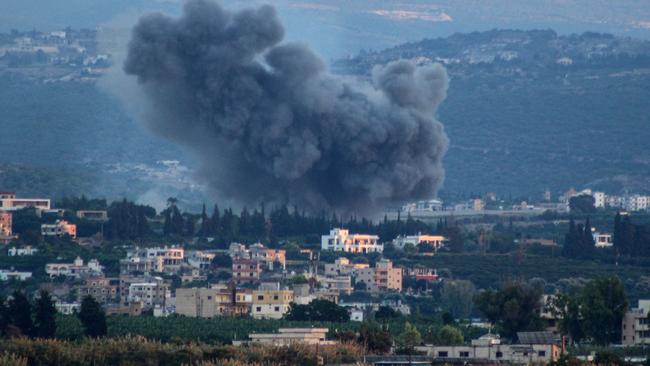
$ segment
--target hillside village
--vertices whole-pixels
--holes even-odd
[[[615,196],[587,189],[580,191],[571,189],[553,202],[547,191],[538,202],[503,207],[492,193],[465,203],[445,205],[439,200],[412,203],[397,209],[396,218],[389,220],[390,209],[381,225],[404,223],[395,231],[376,229],[370,221],[324,220],[336,225],[320,233],[319,242],[304,242],[279,237],[269,240],[269,227],[280,224],[281,210],[269,214],[256,210],[235,216],[229,208],[222,213],[216,208],[214,215],[181,213],[175,199],[170,199],[166,210],[157,215],[153,209],[123,201],[107,207],[105,201],[85,198],[63,200],[53,204],[48,198],[22,198],[11,192],[0,193],[0,240],[4,245],[0,271],[3,292],[11,297],[12,288],[51,293],[57,313],[72,317],[80,311],[85,298],[92,297],[109,316],[169,318],[180,317],[203,319],[226,318],[287,321],[311,320],[364,323],[382,318],[419,316],[424,309],[448,314],[475,337],[470,346],[442,346],[423,343],[418,345],[419,352],[434,358],[487,358],[480,349],[499,348],[504,360],[526,359],[522,348],[492,335],[490,331],[495,324],[472,308],[478,293],[471,281],[455,278],[444,263],[440,266],[432,265],[434,258],[448,258],[458,251],[458,230],[465,232],[476,224],[484,236],[487,223],[507,220],[511,225],[530,224],[541,218],[600,216],[606,212],[617,212],[617,220],[626,220],[630,215],[641,216],[648,210],[648,197],[639,195]],[[583,245],[584,241],[593,249],[580,249],[582,255],[590,251],[597,257],[622,248],[615,245],[620,234],[591,228],[588,218],[586,225],[571,226],[566,238],[561,242],[544,234],[513,239],[514,250],[541,250]],[[544,322],[543,336],[523,333],[516,338],[534,337],[535,359],[549,361],[559,358],[567,344],[562,344],[562,312],[557,307],[564,295],[548,286],[540,288],[536,317]],[[619,342],[628,345],[650,343],[647,331],[633,325],[642,323],[650,310],[649,301],[637,297],[640,307],[631,307],[621,321]],[[236,342],[321,342],[332,338],[308,331],[280,329],[280,333],[252,334]],[[261,231],[256,240],[231,241],[225,230],[234,217],[239,217],[238,230]],[[571,231],[590,233],[588,238],[572,242]],[[299,237],[298,232],[288,225],[281,237]],[[287,219],[308,220],[308,215],[287,212]],[[121,209],[132,218],[119,224]],[[367,227],[366,232],[349,230],[345,224],[358,228]],[[313,318],[321,310],[325,315]],[[454,296],[470,297],[453,300]]]

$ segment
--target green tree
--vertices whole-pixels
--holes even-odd
[[[77,316],[82,323],[85,330],[85,334],[90,337],[101,337],[106,335],[107,331],[106,318],[105,313],[100,304],[91,296],[87,296],[83,298],[80,310]]]
[[[455,318],[466,318],[470,316],[473,308],[473,299],[476,293],[476,289],[473,283],[467,280],[450,280],[444,282],[440,291],[441,306],[443,310],[450,313]]]
[[[388,330],[373,322],[365,322],[360,326],[359,333],[358,343],[363,345],[366,350],[370,353],[377,354],[385,354],[389,352],[392,346],[392,339]]]
[[[34,336],[41,338],[54,338],[56,331],[56,320],[55,322],[56,309],[51,297],[47,291],[41,290],[35,304],[35,313]]]
[[[312,321],[335,322],[345,322],[349,321],[349,315],[346,309],[329,300],[319,299],[314,299],[308,305],[292,304],[289,311],[286,316],[286,320],[297,321]]]
[[[404,328],[401,334],[397,337],[397,342],[402,352],[409,355],[415,353],[415,347],[421,344],[421,335],[417,329],[417,328],[407,321],[404,325]]]
[[[16,290],[13,293],[8,305],[8,323],[20,330],[21,334],[28,336],[32,335],[33,330],[32,311],[32,306],[25,294],[21,291]]]
[[[376,320],[388,320],[398,318],[400,317],[400,313],[399,313],[392,308],[388,306],[380,306],[374,315]]]
[[[580,301],[585,335],[590,338],[596,343],[602,345],[619,342],[621,338],[621,325],[623,317],[627,310],[628,304],[623,284],[618,277],[611,277],[607,278],[601,278],[590,281],[583,289]]]
[[[541,292],[537,289],[525,284],[517,282],[512,282],[507,284],[498,291],[490,290],[483,291],[476,297],[475,302],[478,309],[486,319],[497,325],[502,335],[513,340],[516,339],[516,333],[522,331],[533,331],[541,329],[542,323],[539,315],[541,307]]]
[[[570,198],[569,203],[569,207],[571,212],[586,214],[588,214],[596,212],[595,203],[595,198],[590,195],[583,195],[585,194],[576,196]]]
[[[562,333],[568,335],[571,342],[576,343],[580,342],[584,337],[584,334],[582,322],[582,316],[580,310],[581,305],[579,296],[573,296],[566,294],[557,294],[551,301],[549,305],[552,313],[558,320],[560,329]]]
[[[437,343],[440,345],[453,346],[458,345],[462,345],[464,341],[464,337],[462,332],[457,328],[450,325],[446,325],[441,327],[437,335]]]

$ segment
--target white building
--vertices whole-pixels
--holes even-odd
[[[0,269],[0,281],[16,280],[23,281],[28,279],[32,277],[32,273],[30,272],[19,271],[11,270]]]
[[[341,251],[353,253],[383,253],[383,245],[378,243],[379,238],[377,235],[359,234],[350,234],[348,229],[335,228],[330,231],[329,235],[323,235],[321,239],[321,246],[322,250]]]
[[[0,192],[0,210],[19,210],[24,208],[28,208],[32,207],[41,210],[50,210],[50,199],[30,198],[16,198],[15,192]]]
[[[593,192],[593,196],[595,201],[593,205],[597,208],[604,208],[606,205],[606,194],[603,192]]]
[[[39,251],[38,250],[38,249],[31,246],[26,246],[22,248],[20,248],[12,247],[8,249],[8,256],[32,256]]]
[[[56,302],[55,305],[57,312],[66,315],[71,315],[79,312],[81,305],[79,302]]]
[[[602,233],[592,229],[592,233],[593,239],[595,243],[595,247],[600,248],[608,248],[613,246],[613,242],[612,235],[608,233]]]
[[[103,276],[103,267],[95,258],[88,261],[87,265],[84,265],[84,261],[78,256],[73,263],[50,263],[46,264],[46,274],[53,278],[60,276],[79,278],[85,276]]]
[[[156,272],[162,272],[175,273],[180,271],[181,267],[185,260],[185,253],[183,248],[171,247],[156,247],[152,248],[136,248],[127,252],[127,259],[139,258],[144,259],[150,259],[157,263],[162,263],[162,267],[156,268]]]
[[[421,244],[428,244],[432,246],[436,250],[440,249],[444,245],[445,237],[438,235],[427,235],[417,234],[419,235],[405,236],[399,236],[393,240],[393,245],[399,249],[403,249],[405,245],[410,244],[416,247]]]

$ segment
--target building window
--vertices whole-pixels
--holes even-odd
[[[438,357],[448,357],[448,352],[446,351],[439,351],[438,353]]]
[[[257,297],[259,301],[264,300],[264,296],[262,295],[258,295],[258,297]]]
[[[274,309],[275,312],[279,312],[280,311],[280,307],[276,306]]]
[[[458,353],[461,358],[468,358],[469,356],[469,352],[467,351],[462,351]]]
[[[263,311],[262,310],[262,308],[260,307],[256,307],[256,311],[259,312]]]
[[[503,357],[503,353],[501,351],[497,351],[499,352],[496,352],[496,358],[501,358]]]
[[[546,352],[542,350],[540,351],[538,351],[538,356],[540,357],[544,357],[546,356]]]
[[[273,299],[276,300],[280,299],[278,298],[280,297],[276,294],[277,295],[274,295]]]

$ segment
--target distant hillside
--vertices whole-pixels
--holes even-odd
[[[546,187],[557,193],[572,186],[649,192],[650,182],[650,42],[590,33],[576,36],[559,36],[552,31],[506,31],[502,30],[451,36],[408,44],[339,61],[332,65],[334,72],[366,76],[374,65],[401,58],[423,63],[439,61],[446,65],[451,76],[449,96],[438,111],[452,142],[445,162],[447,177],[443,194],[447,196],[494,191],[500,194],[539,196]],[[0,121],[3,131],[0,147],[0,189],[20,189],[25,193],[62,195],[80,191],[90,194],[157,198],[197,189],[188,178],[191,174],[156,162],[160,160],[181,160],[181,165],[192,168],[192,161],[166,140],[154,137],[131,120],[117,101],[101,92],[91,83],[61,81],[46,83],[3,75],[0,79]],[[39,165],[47,168],[39,179]]]
[[[368,53],[336,62],[332,68],[339,73],[365,75],[375,65],[402,58],[420,63],[441,62],[446,65],[451,76],[449,95],[438,113],[450,136],[451,146],[445,162],[448,174],[444,189],[447,194],[494,191],[503,194],[539,196],[546,187],[556,192],[572,187],[588,186],[610,190],[649,191],[650,185],[650,42],[593,33],[560,37],[554,31],[525,31],[495,30],[487,32],[454,35],[449,37],[406,44],[379,52]]]

